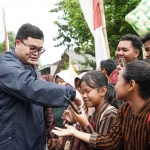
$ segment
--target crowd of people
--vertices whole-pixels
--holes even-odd
[[[146,150],[150,149],[150,60],[150,33],[148,33],[142,38],[136,35],[128,34],[121,37],[117,46],[115,56],[117,60],[108,59],[100,61],[99,70],[92,70],[78,74],[72,70],[63,70],[58,73],[54,77],[49,74],[41,76],[37,70],[36,65],[40,56],[46,50],[43,48],[44,40],[44,36],[42,31],[36,26],[27,23],[20,27],[16,36],[15,44],[15,48],[3,54],[0,58],[0,139],[0,150],[87,150],[92,150],[96,149],[109,150]],[[145,50],[145,59],[139,61],[139,57],[143,54],[141,50]],[[70,102],[65,99],[68,98]]]

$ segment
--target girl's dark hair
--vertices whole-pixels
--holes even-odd
[[[106,86],[107,88],[108,84],[108,80],[104,74],[102,72],[93,70],[92,71],[88,71],[81,79],[80,82],[80,86],[82,81],[83,81],[91,88],[95,89],[95,88],[99,89],[104,86]]]
[[[105,97],[108,102],[109,103],[117,108],[118,108],[119,104],[117,104],[116,99],[116,95],[115,90],[113,85],[109,84],[108,85],[108,80],[105,75],[101,72],[100,71],[96,71],[92,70],[93,71],[88,71],[81,79],[80,84],[80,86],[83,81],[91,88],[94,89],[96,88],[99,89],[104,86],[108,87],[107,88],[107,92],[105,96]]]
[[[110,102],[110,104],[118,109],[120,105],[122,105],[124,102],[125,101],[119,100],[116,99],[116,95],[115,86],[110,83],[109,83],[107,88],[106,99],[109,104]]]
[[[150,64],[146,62],[142,61],[135,61],[130,63],[125,66],[125,71],[123,72],[123,76],[125,80],[127,83],[131,80],[134,80],[139,86],[140,95],[146,100],[150,97]]]

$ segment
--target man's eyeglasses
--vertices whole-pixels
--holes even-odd
[[[45,50],[43,47],[39,48],[38,48],[35,46],[29,46],[24,43],[24,42],[20,40],[22,44],[23,44],[28,47],[29,47],[29,51],[30,53],[34,53],[39,52],[37,53],[42,54]]]

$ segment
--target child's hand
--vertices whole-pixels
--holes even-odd
[[[67,125],[66,123],[65,125],[66,129],[62,129],[57,127],[54,127],[56,128],[51,131],[58,136],[70,136],[74,135],[74,134],[76,131],[75,127]]]
[[[58,145],[58,150],[60,150],[64,148],[64,138],[63,137],[59,137],[58,140],[57,147]]]
[[[50,142],[47,144],[49,144],[48,149],[49,147],[49,150],[56,148],[57,144],[57,139],[55,138],[50,139]]]
[[[73,124],[74,122],[75,124],[75,119],[74,119],[72,114],[70,110],[68,109],[64,111],[62,118],[63,119],[67,120],[68,122]]]
[[[89,125],[89,122],[85,113],[82,107],[80,107],[79,112],[80,114],[75,113],[73,110],[71,110],[73,115],[74,119],[81,124],[81,126],[85,127]]]

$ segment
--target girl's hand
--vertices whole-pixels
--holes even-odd
[[[64,111],[62,118],[63,119],[67,120],[68,122],[74,124],[75,123],[75,119],[74,119],[72,114],[70,110],[68,109]]]
[[[51,140],[48,147],[49,149],[49,150],[53,149],[57,147],[57,139],[55,138],[51,138],[53,139],[49,139]]]
[[[58,143],[57,144],[58,150],[62,150],[64,147],[64,138],[63,137],[59,137],[58,139]]]
[[[70,136],[75,135],[73,134],[77,131],[76,130],[73,126],[68,126],[70,125],[65,124],[66,129],[62,129],[57,127],[54,127],[56,128],[51,131],[58,136]]]
[[[81,124],[81,126],[85,127],[89,125],[90,124],[88,120],[87,115],[86,116],[85,112],[82,107],[80,107],[79,112],[80,114],[75,113],[73,110],[71,110],[73,115],[74,119]]]

